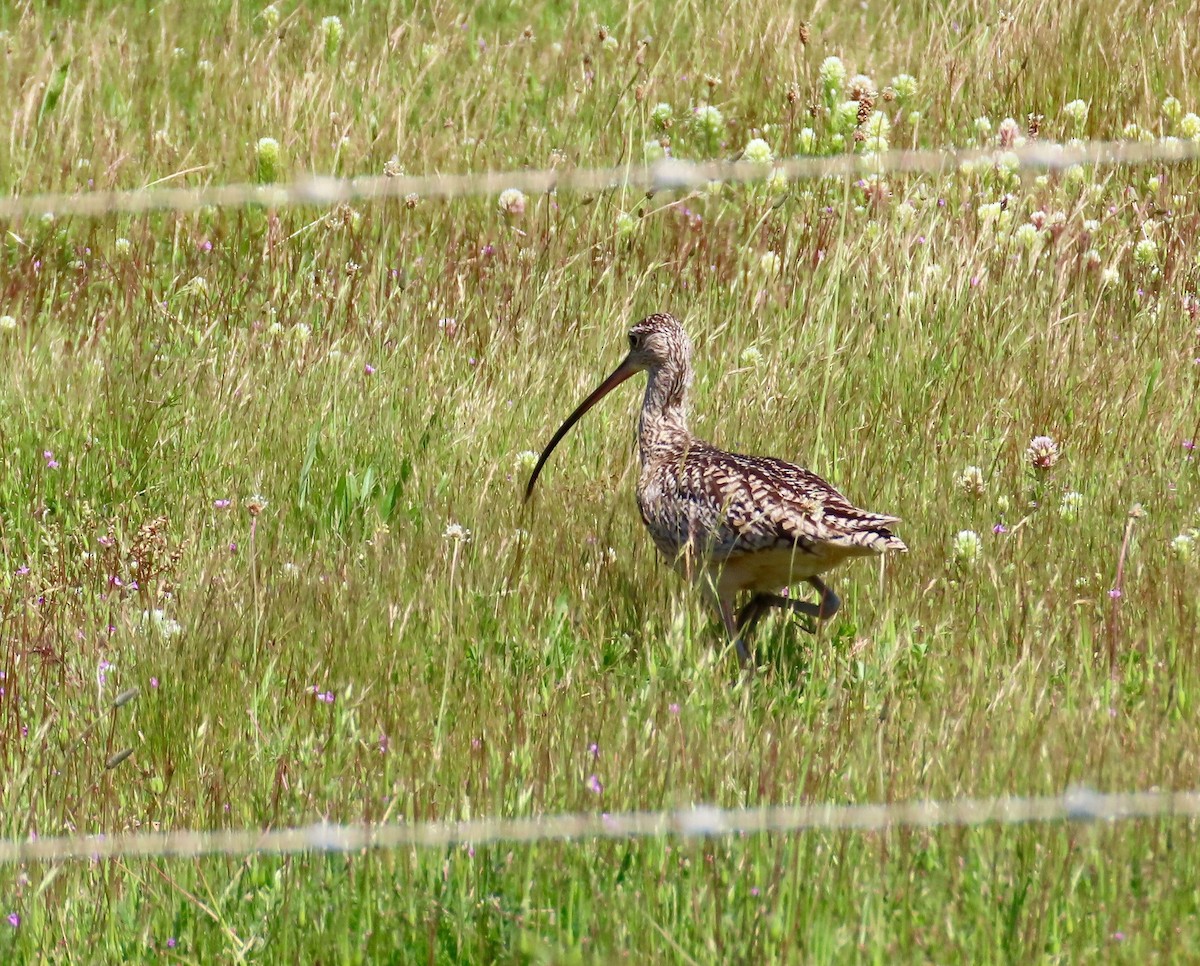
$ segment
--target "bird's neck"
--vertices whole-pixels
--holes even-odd
[[[689,365],[669,364],[650,369],[639,424],[639,445],[641,460],[644,464],[665,452],[671,451],[690,438],[687,422],[687,396],[692,377]]]

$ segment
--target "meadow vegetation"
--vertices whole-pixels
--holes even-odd
[[[17,3],[0,10],[0,185],[5,195],[284,180],[309,174],[449,173],[741,156],[769,176],[685,193],[490,194],[449,201],[412,197],[326,209],[241,207],[78,219],[50,215],[0,224],[0,834],[6,837],[641,810],[1055,793],[1076,782],[1107,790],[1196,787],[1200,559],[1200,322],[1196,164],[1020,170],[1006,152],[1030,140],[1200,138],[1200,16],[1192,3],[989,2],[788,4],[560,4],[276,4],[167,2],[150,7]],[[1170,821],[541,844],[283,857],[133,859],[0,868],[0,959],[332,962],[1034,960],[1142,961],[1200,945],[1195,823]],[[622,355],[627,324],[658,309],[680,316],[697,344],[693,429],[721,446],[807,464],[865,507],[900,515],[908,556],[834,574],[844,610],[814,637],[783,616],[762,622],[760,672],[743,687],[713,612],[655,557],[633,504],[636,390],[627,386],[586,419],[554,456],[530,509],[520,504],[532,452]],[[994,147],[992,159],[942,174],[792,182],[768,174],[778,157],[959,145]]]

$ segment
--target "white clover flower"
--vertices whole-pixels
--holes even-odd
[[[630,213],[626,212],[619,212],[615,220],[615,226],[617,234],[622,237],[632,234],[636,229],[638,219]]]
[[[975,567],[981,558],[983,551],[982,541],[978,533],[972,530],[962,530],[956,534],[952,546],[952,557],[954,562],[964,567],[971,568]]]
[[[1091,266],[1099,265],[1102,260],[1100,252],[1094,248],[1088,248],[1083,255],[1083,260],[1086,265]]]
[[[501,212],[513,216],[520,216],[524,214],[526,207],[526,195],[517,188],[508,188],[501,192],[498,199],[498,207]]]
[[[1101,274],[1101,284],[1106,287],[1114,285],[1118,283],[1120,278],[1118,270],[1114,267],[1110,267],[1103,270]]]
[[[1137,243],[1134,249],[1134,259],[1137,265],[1143,268],[1151,267],[1157,264],[1158,258],[1158,247],[1157,242],[1152,239],[1144,238]]]
[[[762,357],[761,351],[756,346],[748,346],[740,353],[740,364],[744,367],[756,367],[760,364]]]
[[[986,486],[982,469],[974,465],[968,465],[955,479],[955,486],[970,496],[976,497],[980,496],[985,492]]]
[[[267,334],[272,337],[277,337],[283,334],[284,330],[284,326],[278,321],[274,321],[267,328]]]
[[[472,537],[471,531],[467,529],[455,522],[449,522],[443,533],[443,539],[456,543],[467,543],[471,541]]]
[[[760,257],[759,268],[762,274],[770,278],[775,278],[780,274],[782,267],[782,261],[779,255],[773,251],[767,251]]]
[[[1006,151],[998,156],[996,160],[996,168],[997,172],[1004,180],[1009,181],[1015,179],[1019,175],[1020,167],[1020,158],[1014,153],[1010,151]]]
[[[291,328],[289,333],[291,340],[299,345],[307,343],[311,336],[311,327],[305,323],[295,323]]]
[[[1123,127],[1122,135],[1126,140],[1137,141],[1145,140],[1145,133],[1142,127],[1135,122],[1130,122]]]
[[[272,2],[262,9],[259,15],[265,26],[269,29],[273,29],[279,26],[281,15],[278,6]]]
[[[1068,521],[1073,521],[1077,518],[1078,514],[1084,503],[1084,498],[1082,494],[1076,491],[1067,491],[1062,496],[1059,507],[1059,513],[1062,518]]]
[[[1181,137],[1188,140],[1196,140],[1200,139],[1200,116],[1190,112],[1183,115],[1178,124],[1178,130]]]
[[[1083,183],[1086,179],[1086,172],[1082,165],[1078,164],[1073,164],[1064,169],[1062,174],[1063,184],[1069,187],[1077,187]]]
[[[859,102],[854,100],[846,100],[837,105],[832,114],[831,121],[833,128],[842,133],[852,131],[858,123]]]
[[[320,30],[324,52],[327,58],[332,58],[337,54],[342,42],[344,30],[340,18],[336,16],[325,16],[320,23]]]
[[[518,453],[515,458],[515,467],[518,472],[522,472],[530,470],[535,466],[540,455],[536,452],[531,450],[526,450]]]
[[[875,110],[868,118],[864,126],[868,136],[885,139],[889,136],[891,129],[891,123],[888,117],[881,111]]]
[[[128,256],[131,250],[131,243],[129,239],[124,237],[118,237],[114,243],[114,249],[119,256]]]
[[[915,207],[908,201],[903,201],[894,210],[895,217],[898,223],[904,226],[910,225],[915,219],[917,212]]]
[[[1033,250],[1039,243],[1042,237],[1041,231],[1037,227],[1030,223],[1024,223],[1016,228],[1013,233],[1014,239],[1029,250]]]
[[[276,139],[269,137],[263,137],[256,142],[255,153],[258,183],[272,183],[278,179],[280,166],[280,148],[279,143]]]
[[[1001,122],[998,128],[997,136],[1000,147],[1007,149],[1020,146],[1024,141],[1021,128],[1017,121],[1010,117],[1006,117]]]
[[[804,127],[800,131],[797,137],[797,145],[801,154],[811,154],[815,152],[817,141],[815,133],[813,129],[809,127]]]
[[[846,88],[856,99],[859,94],[863,92],[871,92],[875,91],[875,84],[871,77],[861,73],[852,76],[846,83]]]
[[[661,143],[656,138],[645,142],[643,148],[644,158],[647,163],[653,163],[662,159],[666,156],[667,152]]]
[[[820,64],[819,75],[824,90],[829,94],[835,94],[841,90],[847,77],[847,71],[841,59],[835,56],[829,56]]]
[[[1084,221],[1082,226],[1084,230],[1090,234],[1096,233],[1100,228],[1100,221],[1093,219],[1088,219]]]
[[[788,186],[788,178],[785,170],[781,167],[774,167],[766,179],[766,184],[769,190],[773,192],[778,193],[785,191]]]
[[[725,123],[724,118],[720,110],[714,106],[706,104],[701,104],[693,108],[692,116],[693,124],[702,134],[711,139],[717,139],[724,131]]]
[[[874,155],[887,152],[889,148],[889,143],[885,138],[877,137],[868,137],[862,144],[862,153],[865,155]]]
[[[1190,533],[1181,533],[1172,539],[1170,546],[1171,551],[1175,559],[1185,563],[1191,561],[1195,554],[1196,537]]]
[[[761,138],[752,138],[743,150],[742,159],[755,164],[769,164],[773,159],[771,149],[767,141]]]
[[[1002,212],[1002,205],[998,202],[991,202],[980,205],[977,209],[977,216],[981,224],[985,226],[994,226],[999,219]]]
[[[671,105],[666,102],[660,102],[651,109],[650,116],[653,123],[661,129],[665,129],[670,126],[673,120],[673,110]]]
[[[890,85],[895,92],[898,100],[903,103],[914,98],[918,91],[918,85],[916,80],[912,75],[906,74],[900,74],[893,78]]]
[[[986,138],[990,136],[993,129],[993,125],[991,119],[986,116],[981,116],[974,119],[973,126],[976,133],[980,138]]]
[[[1078,128],[1080,128],[1086,123],[1089,112],[1089,106],[1087,102],[1080,99],[1069,101],[1063,108],[1063,114]]]
[[[154,609],[152,610],[143,610],[140,623],[142,627],[160,634],[164,637],[172,637],[178,635],[183,629],[181,624],[177,621],[167,617],[162,609]]]
[[[1161,103],[1161,111],[1170,121],[1177,121],[1182,113],[1182,106],[1180,101],[1175,96],[1166,96]]]

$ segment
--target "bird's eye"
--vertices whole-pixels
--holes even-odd
[[[638,350],[640,343],[640,338],[636,333],[630,332],[629,337],[630,350]]]

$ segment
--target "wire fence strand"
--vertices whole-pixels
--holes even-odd
[[[1101,141],[1065,144],[1037,140],[1010,151],[977,148],[967,149],[894,150],[876,154],[844,154],[822,157],[793,157],[768,165],[737,161],[692,162],[668,157],[651,164],[593,168],[493,171],[480,173],[380,176],[345,179],[318,175],[276,185],[236,184],[189,187],[149,187],[125,191],[29,194],[0,199],[0,219],[12,220],[44,215],[96,217],[108,214],[136,214],[159,210],[190,211],[205,207],[236,207],[255,205],[276,208],[295,206],[326,207],[359,200],[401,199],[414,195],[427,200],[498,194],[511,187],[536,195],[554,191],[584,193],[629,189],[651,192],[696,190],[714,181],[747,182],[782,176],[790,180],[809,180],[827,177],[863,177],[899,173],[945,173],[971,165],[1004,163],[1031,170],[1058,170],[1078,164],[1117,165],[1175,164],[1200,159],[1200,142],[1163,139],[1151,142]]]
[[[116,858],[231,856],[400,849],[444,848],[467,844],[533,844],[546,842],[665,837],[714,838],[753,834],[844,831],[882,832],[901,827],[966,826],[1149,819],[1194,819],[1200,816],[1200,791],[1105,793],[1077,786],[1055,796],[855,804],[823,804],[736,809],[701,806],[671,811],[606,814],[575,813],[523,818],[484,818],[454,823],[318,825],[277,830],[185,830],[169,832],[0,840],[0,865],[82,859],[98,861]]]

